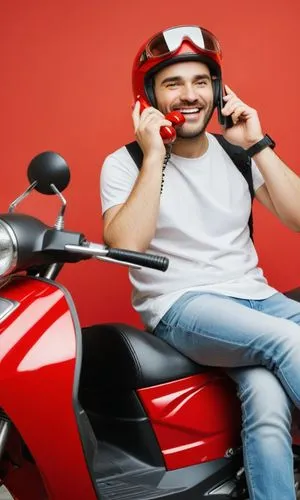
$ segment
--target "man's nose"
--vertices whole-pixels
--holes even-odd
[[[182,100],[186,100],[192,102],[196,101],[198,98],[196,91],[196,90],[193,85],[186,84],[182,89],[181,98]]]

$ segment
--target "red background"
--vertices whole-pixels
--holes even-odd
[[[246,2],[240,0],[207,2],[174,0],[170,2],[137,0],[105,2],[101,0],[17,0],[10,2],[0,1],[1,100],[1,174],[0,211],[5,212],[9,203],[27,187],[26,168],[32,157],[43,150],[54,150],[63,155],[71,167],[71,183],[65,192],[68,203],[66,228],[84,232],[90,240],[101,242],[102,227],[99,196],[99,173],[103,160],[107,154],[133,138],[131,122],[131,66],[134,55],[144,40],[160,29],[177,24],[199,24],[214,32],[220,40],[223,48],[225,81],[249,104],[258,109],[264,129],[276,140],[278,154],[299,174],[299,46],[300,39],[299,20],[300,8],[297,0],[254,0]],[[83,323],[117,320],[140,324],[130,305],[130,289],[126,268],[91,261],[65,267],[60,278],[72,293]],[[255,238],[262,266],[270,282],[281,290],[300,285],[300,267],[299,260],[300,236],[285,228],[263,208],[255,206]],[[59,200],[34,193],[18,210],[37,215],[49,224],[55,222]]]

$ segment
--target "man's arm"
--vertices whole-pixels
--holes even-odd
[[[159,210],[161,181],[162,177],[162,168],[165,155],[165,148],[159,132],[161,126],[172,124],[155,108],[147,108],[140,116],[140,103],[138,102],[135,107],[133,113],[133,119],[136,136],[144,155],[143,163],[137,179],[133,188],[126,202],[125,203],[111,208],[106,211],[104,215],[104,240],[106,244],[113,247],[124,248],[137,251],[144,251],[148,249],[150,241],[154,237]]]
[[[256,198],[283,222],[286,226],[295,231],[300,231],[300,178],[280,160],[280,159],[269,147],[256,154],[253,158],[263,177],[265,182],[256,192]]]
[[[159,207],[161,177],[162,175],[162,169],[157,167],[161,159],[153,157],[144,160],[140,173],[130,195],[124,204],[113,207],[105,212],[104,217],[104,240],[106,244],[112,247],[116,247],[138,251],[142,252],[146,250],[155,233]]]
[[[264,179],[265,184],[256,191],[256,198],[276,215],[290,228],[296,231],[300,231],[300,180],[296,174],[285,165],[270,147],[265,149],[253,156],[253,158]],[[263,138],[263,134],[259,118],[256,110],[248,106],[237,97],[227,85],[226,87],[227,95],[224,97],[225,105],[222,112],[225,116],[231,115],[234,126],[225,130],[224,137],[230,142],[247,149]]]

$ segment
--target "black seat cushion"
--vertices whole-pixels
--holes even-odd
[[[154,335],[127,325],[108,323],[83,328],[83,355],[81,375],[81,381],[82,387],[96,388],[115,387],[127,389],[136,389],[160,384],[209,370],[209,368],[196,364],[166,343]],[[285,292],[285,295],[300,302],[300,287]]]
[[[300,302],[300,287],[298,287],[285,292],[284,293],[287,297],[299,302]]]
[[[98,388],[112,386],[127,389],[136,389],[160,384],[209,370],[207,367],[202,367],[186,357],[154,335],[124,324],[101,324],[83,328],[83,355],[81,375],[81,387]]]

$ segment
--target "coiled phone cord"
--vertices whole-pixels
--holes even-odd
[[[162,171],[162,176],[161,183],[160,194],[162,194],[164,185],[165,175],[165,170],[169,160],[171,156],[172,146],[172,144],[169,144],[165,146],[166,148],[166,153],[163,164]]]

